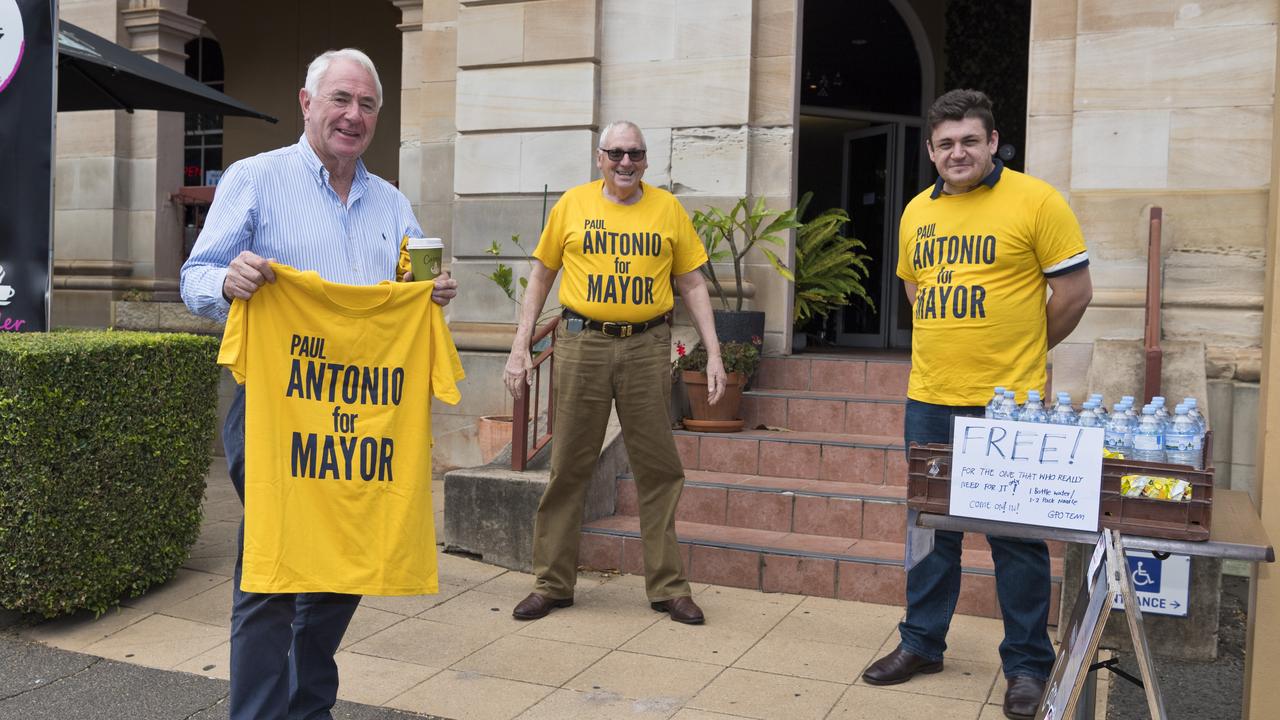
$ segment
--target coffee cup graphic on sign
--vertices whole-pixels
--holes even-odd
[[[16,293],[16,289],[11,286],[3,284],[3,281],[5,273],[3,266],[0,266],[0,306],[9,304],[9,302]]]

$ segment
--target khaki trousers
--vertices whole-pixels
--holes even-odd
[[[627,338],[613,338],[591,329],[569,334],[563,321],[556,330],[554,382],[555,407],[550,479],[540,502],[535,520],[533,561],[536,592],[555,599],[571,598],[574,594],[582,520],[588,486],[598,458],[612,407],[615,403],[637,488],[647,597],[652,602],[690,595],[675,534],[675,512],[684,484],[683,470],[672,435],[668,410],[671,391],[670,327],[663,325]]]

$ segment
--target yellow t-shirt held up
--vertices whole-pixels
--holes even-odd
[[[431,301],[432,282],[343,285],[325,281],[317,274],[273,263],[276,281],[262,286],[249,301],[235,300],[231,307],[218,359],[245,388],[245,526],[242,589],[249,592],[328,592],[381,595],[425,594],[439,591],[431,495],[430,397],[454,404],[460,397],[456,384],[464,374],[440,307]]]
[[[917,196],[907,206],[901,219],[897,276],[918,286],[913,311],[912,366],[907,397],[923,402],[955,406],[985,405],[997,385],[1017,390],[1020,400],[1027,389],[1044,389],[1046,381],[1046,274],[1052,274],[1055,267],[1087,251],[1080,227],[1068,204],[1051,185],[1005,167],[994,187],[980,186],[964,194],[931,196],[932,186]]]
[[[599,321],[643,322],[664,314],[674,306],[670,277],[696,270],[708,257],[685,209],[671,193],[642,182],[642,198],[633,205],[619,205],[604,198],[602,179],[567,190],[553,208],[533,255],[552,271],[564,268],[558,299],[563,306],[583,316]]]

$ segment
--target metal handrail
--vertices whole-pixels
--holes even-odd
[[[556,316],[536,331],[530,343],[530,350],[545,338],[550,338],[548,347],[533,358],[530,371],[533,379],[531,384],[513,404],[512,441],[512,470],[524,471],[533,457],[552,440],[554,419],[554,360],[555,330],[560,318]],[[538,436],[538,409],[540,404],[542,381],[541,366],[548,362],[550,375],[547,381],[547,400],[546,435]],[[532,448],[529,447],[530,438],[529,425],[533,423]]]
[[[1148,252],[1147,257],[1147,278],[1144,331],[1144,348],[1145,362],[1143,394],[1146,402],[1150,402],[1151,398],[1161,394],[1162,350],[1160,344],[1161,335],[1162,255],[1161,243],[1162,227],[1162,208],[1157,206],[1150,209]]]

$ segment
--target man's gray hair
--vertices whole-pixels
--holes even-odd
[[[628,120],[618,120],[610,123],[604,127],[600,134],[598,144],[598,149],[606,149],[606,144],[609,134],[616,128],[623,127],[633,129],[639,135],[641,142],[648,146],[644,139],[643,132],[637,124]]]
[[[310,96],[314,97],[318,96],[319,84],[334,60],[343,59],[356,62],[369,72],[374,82],[376,90],[376,97],[379,109],[383,106],[383,91],[378,73],[371,59],[363,52],[354,48],[342,48],[344,49],[326,51],[315,58],[308,67],[304,87]]]

